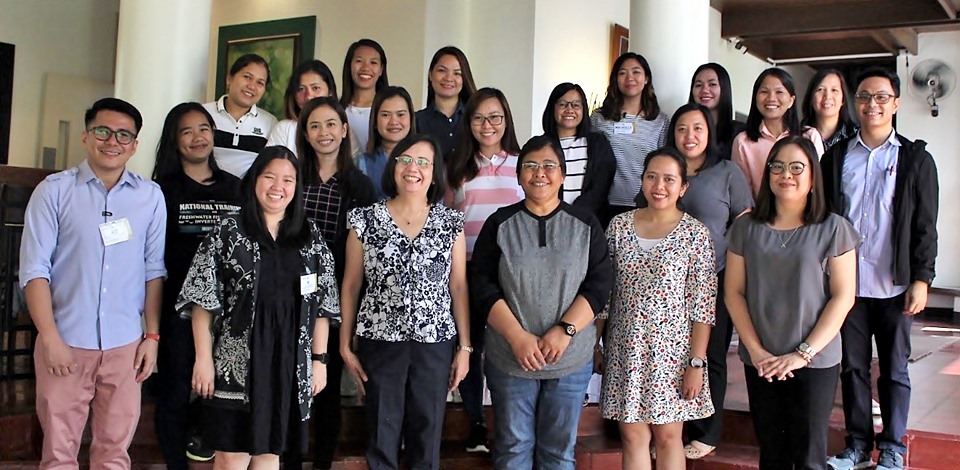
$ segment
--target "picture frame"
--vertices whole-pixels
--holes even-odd
[[[610,40],[610,69],[618,57],[624,53],[629,52],[629,41],[630,33],[628,28],[618,24],[613,24],[611,27]]]
[[[314,57],[316,32],[316,16],[301,17],[219,27],[217,54],[215,100],[226,92],[226,79],[230,68],[236,58],[249,53],[255,53],[264,57],[270,68],[270,82],[258,106],[280,119],[285,118],[284,105],[284,91],[294,69],[303,61]]]

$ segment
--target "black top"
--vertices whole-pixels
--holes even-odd
[[[457,108],[452,116],[448,117],[437,109],[435,104],[431,103],[427,107],[416,112],[416,127],[418,133],[428,134],[436,138],[439,143],[443,156],[445,159],[452,153],[456,140],[456,135],[460,127],[460,123],[463,113],[463,108],[462,103],[458,104]]]
[[[939,189],[937,170],[933,157],[925,150],[926,142],[919,140],[913,142],[898,134],[901,145],[899,151],[893,202],[893,219],[895,223],[893,229],[893,263],[894,285],[904,286],[918,280],[930,284],[935,277],[935,263],[938,249],[937,238],[938,197]],[[851,136],[833,145],[824,155],[820,163],[823,173],[823,181],[827,205],[830,210],[842,216],[846,213],[847,199],[842,191],[842,176],[844,161]],[[868,238],[871,234],[862,234]]]
[[[197,182],[183,173],[162,181],[157,181],[165,197],[167,216],[165,255],[165,264],[168,272],[163,291],[163,314],[175,315],[174,306],[195,253],[202,240],[212,229],[223,215],[240,211],[240,179],[233,175],[224,171],[219,171],[215,176],[215,181],[208,185]]]

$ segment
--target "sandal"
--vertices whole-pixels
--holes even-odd
[[[716,448],[715,446],[711,446],[694,440],[684,446],[684,453],[687,459],[694,460],[701,459],[712,453]]]

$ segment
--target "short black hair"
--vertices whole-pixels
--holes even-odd
[[[807,201],[803,214],[803,221],[805,225],[820,223],[827,217],[828,213],[824,190],[823,176],[816,149],[811,141],[802,136],[794,135],[782,139],[776,142],[770,152],[765,165],[761,183],[757,197],[757,204],[751,215],[754,219],[764,223],[773,223],[777,215],[776,204],[776,198],[770,187],[770,172],[769,165],[786,146],[795,145],[801,149],[808,159],[806,167],[811,173],[811,190],[807,197]]]
[[[232,77],[239,72],[249,64],[257,64],[262,65],[265,69],[267,74],[266,81],[266,85],[271,84],[271,77],[269,64],[263,57],[257,54],[251,53],[249,54],[244,54],[236,59],[229,70],[228,77]]]
[[[526,142],[521,149],[517,161],[516,171],[518,180],[522,171],[522,164],[527,155],[545,148],[550,148],[556,155],[563,175],[567,174],[567,167],[563,150],[561,145],[555,136],[544,134],[533,137]]]
[[[703,164],[697,171],[698,173],[714,165],[721,159],[719,145],[717,144],[716,127],[712,117],[712,113],[704,106],[694,102],[691,102],[679,107],[672,117],[668,128],[666,146],[679,150],[679,147],[676,141],[675,132],[678,121],[681,116],[690,112],[699,112],[703,115],[707,125],[708,135],[707,146],[705,150],[706,154],[706,158]]]
[[[834,75],[838,77],[841,85],[841,91],[843,95],[843,101],[839,113],[839,125],[851,130],[858,127],[858,121],[854,109],[854,96],[851,92],[846,80],[843,75],[839,70],[831,68],[826,68],[818,71],[810,81],[802,104],[803,116],[801,124],[804,126],[816,127],[817,119],[816,112],[814,108],[814,96],[817,89],[827,76]],[[829,136],[821,136],[826,140]]]
[[[434,154],[432,169],[432,177],[431,186],[427,193],[428,204],[434,204],[442,202],[447,190],[446,171],[440,146],[437,140],[429,134],[410,134],[399,142],[388,157],[381,181],[382,188],[388,199],[398,196],[398,189],[395,178],[395,174],[397,163],[396,158],[400,156],[415,144],[425,142],[429,144]]]
[[[103,98],[95,102],[90,108],[86,110],[84,117],[85,123],[85,127],[89,128],[92,123],[96,118],[98,113],[103,110],[117,112],[129,116],[134,122],[136,128],[135,130],[138,134],[142,127],[143,121],[142,116],[138,109],[128,102],[117,98],[110,97]]]
[[[591,130],[591,125],[588,113],[589,112],[587,99],[584,91],[580,85],[568,82],[564,82],[556,86],[551,93],[545,107],[542,118],[542,125],[544,133],[559,139],[559,136],[556,120],[554,114],[555,108],[557,103],[563,95],[572,90],[576,90],[579,95],[582,102],[582,119],[576,129],[575,137],[587,137]]]
[[[770,76],[777,78],[792,97],[796,97],[796,88],[792,76],[784,70],[776,67],[772,67],[765,70],[757,77],[752,90],[751,103],[745,130],[750,141],[757,142],[760,138],[760,130],[763,119],[757,100],[757,94],[764,80]],[[781,119],[782,120],[784,129],[788,131],[790,135],[800,134],[801,130],[799,115],[797,108],[796,101],[792,106],[786,110]]]
[[[241,203],[240,216],[247,235],[264,245],[302,246],[308,242],[311,236],[309,224],[306,220],[302,197],[303,180],[298,159],[286,146],[267,146],[261,150],[243,178],[241,184]],[[284,218],[279,225],[276,241],[272,238],[266,226],[261,207],[256,195],[256,180],[261,175],[268,164],[275,159],[283,159],[289,161],[293,166],[297,174],[293,200],[286,206]]]
[[[860,74],[857,79],[857,88],[859,88],[860,84],[868,78],[877,77],[888,79],[894,91],[895,97],[900,97],[901,91],[901,83],[898,75],[894,72],[888,69],[879,67],[870,67]]]

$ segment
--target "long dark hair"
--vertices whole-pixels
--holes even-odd
[[[711,62],[699,66],[694,73],[691,79],[690,91],[688,102],[693,103],[695,102],[693,90],[697,75],[706,70],[712,70],[717,76],[721,95],[717,107],[718,122],[715,122],[716,132],[715,142],[730,142],[734,136],[732,134],[734,129],[733,125],[734,119],[731,79],[726,69],[722,65]]]
[[[461,104],[466,103],[470,97],[477,90],[469,63],[463,51],[454,46],[445,46],[436,51],[430,63],[428,69],[427,107],[433,106],[435,99],[435,93],[432,85],[429,80],[429,75],[442,57],[446,55],[453,56],[459,62],[462,80],[462,87],[458,97]]]
[[[641,105],[641,111],[645,120],[655,120],[661,111],[655,92],[652,73],[648,62],[642,55],[632,52],[627,52],[618,57],[614,63],[610,75],[605,98],[599,111],[603,117],[609,121],[620,121],[622,118],[624,99],[617,82],[619,71],[625,61],[631,59],[637,60],[644,71],[647,81],[641,93],[640,101]]]
[[[486,87],[478,90],[471,97],[466,104],[457,143],[451,155],[449,163],[449,182],[452,189],[459,189],[465,181],[472,180],[479,173],[479,167],[476,159],[480,149],[479,143],[474,136],[472,130],[472,120],[480,104],[484,101],[492,98],[498,100],[504,111],[504,131],[500,143],[502,150],[511,155],[517,155],[521,150],[516,136],[512,114],[505,95],[498,89]]]
[[[296,97],[300,83],[300,78],[307,73],[317,73],[326,84],[329,91],[329,96],[336,96],[337,92],[336,83],[332,73],[328,66],[322,61],[313,59],[303,62],[296,68],[291,76],[284,94],[285,114],[287,119],[297,120],[301,110],[296,101]]]
[[[342,91],[340,99],[341,105],[345,108],[349,106],[355,91],[351,71],[351,64],[354,54],[358,48],[364,46],[372,48],[380,55],[381,65],[381,74],[375,85],[375,91],[379,92],[384,87],[388,86],[389,82],[387,72],[387,58],[384,50],[379,43],[371,39],[364,38],[352,43],[349,47],[345,55],[342,73]]]
[[[803,113],[803,119],[801,123],[803,126],[816,127],[817,121],[817,116],[814,107],[814,96],[817,89],[828,75],[834,75],[838,77],[843,97],[843,103],[840,107],[838,129],[847,129],[852,130],[858,128],[858,121],[855,113],[853,104],[854,98],[846,81],[843,75],[839,70],[831,68],[826,68],[818,71],[810,81],[804,97],[802,105]],[[825,140],[832,136],[822,136]]]
[[[715,125],[711,114],[708,108],[695,102],[691,102],[680,107],[673,115],[670,122],[667,135],[666,147],[675,148],[679,153],[679,147],[676,141],[675,132],[678,121],[681,116],[690,112],[700,112],[704,117],[707,126],[708,134],[707,146],[705,150],[706,156],[704,163],[697,171],[698,174],[702,171],[714,165],[721,159],[719,149],[715,135]]]
[[[766,162],[758,195],[756,208],[751,212],[751,217],[758,221],[765,223],[773,223],[777,217],[776,198],[770,187],[770,172],[769,165],[786,146],[795,145],[801,149],[808,159],[805,170],[811,172],[811,190],[807,197],[803,215],[803,224],[808,225],[822,222],[828,215],[827,205],[825,199],[823,177],[816,150],[812,142],[800,135],[792,135],[777,141],[771,150]]]
[[[405,88],[397,86],[387,86],[377,92],[372,104],[369,120],[369,137],[366,152],[372,154],[382,145],[383,139],[377,127],[377,116],[383,104],[388,98],[399,97],[403,99],[406,105],[410,121],[410,128],[407,135],[416,134],[416,125],[415,112],[412,99]]]
[[[349,130],[347,117],[343,108],[333,95],[332,95],[327,97],[316,97],[306,102],[298,120],[296,136],[296,145],[298,150],[300,163],[300,171],[304,184],[311,185],[320,184],[318,158],[307,137],[307,133],[309,116],[317,109],[324,106],[329,107],[335,111],[342,124]],[[354,167],[351,151],[348,131],[348,136],[344,138],[339,147],[336,160],[338,172],[345,173]]]
[[[389,199],[398,196],[398,189],[395,176],[397,163],[396,158],[400,156],[415,144],[425,142],[429,144],[434,154],[432,169],[432,183],[427,193],[428,204],[434,204],[442,202],[447,191],[446,170],[441,151],[438,141],[432,136],[428,134],[417,134],[411,133],[397,144],[389,156],[382,176],[381,183],[384,193]]]
[[[763,121],[763,117],[759,110],[757,99],[757,94],[764,80],[769,76],[773,76],[779,80],[791,96],[796,97],[796,90],[792,76],[784,70],[779,68],[773,67],[765,70],[759,75],[754,83],[751,100],[751,104],[746,125],[746,130],[747,136],[751,141],[756,142],[760,139],[761,134],[760,129]],[[795,102],[789,109],[787,109],[781,119],[783,123],[783,127],[792,135],[800,134],[801,130],[799,118]]]
[[[298,158],[287,148],[283,146],[268,146],[261,150],[242,180],[241,185],[241,203],[240,216],[245,230],[250,237],[262,244],[271,245],[277,244],[285,246],[302,246],[310,240],[311,236],[309,225],[306,220],[303,205],[302,189],[303,185]],[[284,216],[279,225],[277,239],[273,240],[266,226],[261,207],[256,195],[256,181],[270,162],[276,159],[283,159],[289,161],[293,166],[297,174],[296,183],[292,201],[287,205]]]
[[[168,113],[165,119],[157,149],[156,161],[152,175],[152,179],[157,182],[165,181],[183,175],[182,155],[180,154],[178,141],[180,129],[180,121],[187,113],[194,112],[202,114],[211,128],[210,153],[207,159],[208,166],[212,172],[211,178],[206,181],[215,181],[221,177],[221,172],[213,156],[214,147],[213,132],[216,128],[213,118],[201,104],[196,102],[186,102],[174,106]]]
[[[591,132],[591,126],[588,114],[588,105],[585,93],[580,85],[567,82],[556,85],[549,97],[542,116],[542,126],[545,134],[558,139],[559,135],[554,112],[557,103],[563,95],[572,90],[576,90],[582,103],[582,118],[580,123],[576,129],[576,138],[585,137]]]

